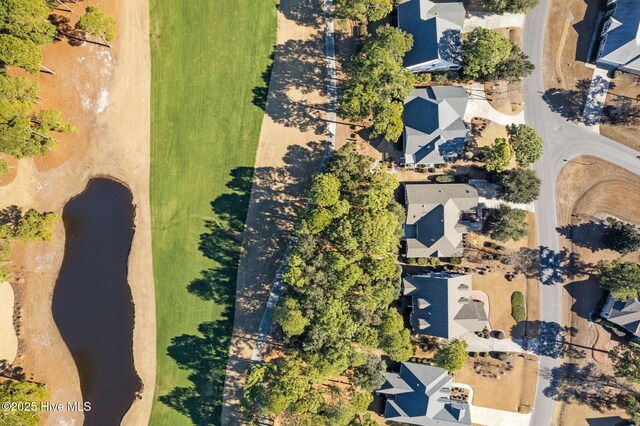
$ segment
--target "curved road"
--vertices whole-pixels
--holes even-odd
[[[541,319],[543,326],[540,345],[552,345],[555,338],[553,330],[557,330],[557,324],[562,325],[562,313],[563,285],[558,273],[560,245],[557,230],[557,218],[555,194],[557,176],[566,161],[581,155],[590,155],[600,157],[640,175],[640,161],[638,152],[568,121],[552,111],[543,98],[544,89],[543,78],[543,59],[544,33],[550,0],[541,0],[538,6],[526,15],[523,37],[523,49],[537,68],[534,73],[524,83],[525,109],[525,122],[537,130],[544,141],[544,155],[534,168],[542,180],[541,193],[536,205],[540,249],[551,255],[541,257]],[[531,424],[535,426],[552,425],[555,402],[549,395],[553,395],[548,376],[549,371],[561,364],[561,359],[543,355],[541,355],[536,399]]]

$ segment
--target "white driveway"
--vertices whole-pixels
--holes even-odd
[[[516,115],[510,115],[504,114],[493,108],[487,100],[485,95],[484,86],[480,84],[474,84],[465,87],[466,91],[469,96],[469,99],[464,117],[465,121],[470,122],[472,118],[476,117],[488,119],[502,125],[517,124],[524,124],[524,113],[522,112]]]
[[[527,203],[529,204],[508,202],[495,198],[491,198],[479,197],[479,203],[483,204],[487,208],[496,208],[502,205],[506,205],[510,207],[527,211],[534,212],[535,214],[535,203]]]
[[[599,133],[601,117],[610,83],[610,79],[608,76],[608,71],[601,68],[594,69],[590,87],[583,111],[582,124],[594,132]]]
[[[525,15],[524,13],[516,14],[507,13],[502,15],[487,13],[467,13],[463,27],[463,32],[470,32],[479,27],[483,27],[488,29],[492,29],[512,27],[524,27]]]
[[[529,426],[531,418],[531,413],[527,414],[523,414],[507,411],[499,410],[476,406],[472,405],[470,414],[472,423],[481,425],[494,426]]]
[[[503,352],[522,353],[526,353],[529,351],[524,350],[522,341],[518,339],[498,339],[491,337],[487,339],[478,336],[472,332],[468,332],[462,338],[468,343],[468,351],[473,352]]]

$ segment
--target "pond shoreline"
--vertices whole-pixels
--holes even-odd
[[[120,423],[142,389],[142,383],[135,369],[133,353],[133,338],[135,307],[128,279],[129,256],[135,232],[135,209],[131,192],[126,185],[108,177],[98,177],[90,180],[83,192],[69,200],[62,211],[65,231],[65,252],[54,290],[52,308],[54,319],[77,367],[84,401],[90,401],[92,410],[85,412],[85,426]]]

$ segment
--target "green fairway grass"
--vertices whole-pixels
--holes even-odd
[[[152,425],[218,424],[232,318],[240,234],[245,218],[266,90],[263,74],[270,64],[275,41],[276,21],[276,0],[151,0],[152,98],[152,147],[151,192],[154,273],[157,309],[157,380],[151,420]]]

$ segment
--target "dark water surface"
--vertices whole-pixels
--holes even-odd
[[[134,317],[134,307],[130,288],[127,281],[127,263],[134,231],[134,210],[131,193],[125,186],[108,179],[93,179],[81,194],[67,203],[63,211],[66,238],[64,258],[53,296],[53,316],[63,338],[70,350],[78,367],[84,401],[91,401],[92,409],[85,413],[85,426],[105,426],[118,425],[135,398],[135,393],[141,389],[141,382],[134,368],[132,345]]]

